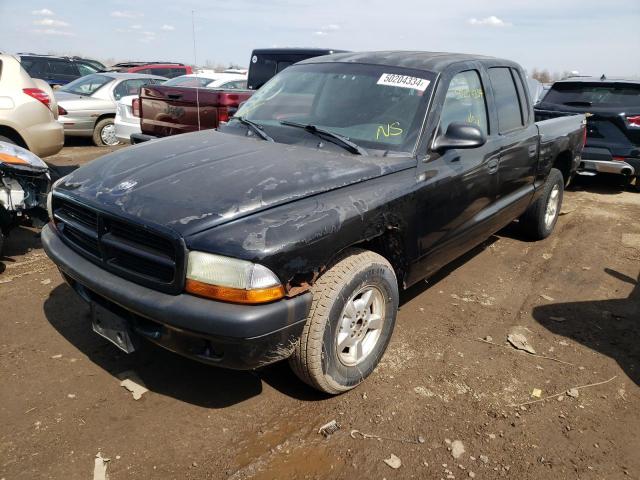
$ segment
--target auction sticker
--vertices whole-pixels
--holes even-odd
[[[383,73],[377,82],[378,85],[382,85],[389,86],[412,89],[424,92],[430,83],[430,81],[425,79],[410,76],[387,73]]]

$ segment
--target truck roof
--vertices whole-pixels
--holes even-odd
[[[425,70],[433,72],[440,72],[453,64],[465,61],[484,61],[501,64],[518,68],[520,66],[513,61],[472,54],[417,51],[374,51],[367,52],[340,53],[322,57],[316,57],[299,62],[306,64],[310,63],[345,62],[382,65],[410,68],[420,70]]]

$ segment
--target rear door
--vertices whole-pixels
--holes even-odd
[[[504,218],[504,224],[517,217],[526,209],[533,194],[533,184],[537,169],[538,147],[538,131],[533,121],[532,109],[519,72],[515,69],[508,67],[490,67],[488,73],[492,88],[497,117],[497,127],[501,150],[499,160],[496,205],[498,206],[497,213]]]
[[[461,254],[467,251],[492,234],[492,208],[495,202],[497,173],[499,161],[500,141],[494,126],[490,125],[486,91],[486,80],[479,65],[477,69],[473,68],[453,73],[443,100],[440,92],[434,103],[443,103],[435,138],[445,132],[451,122],[470,123],[480,127],[487,135],[487,142],[482,147],[467,149],[451,149],[441,153],[429,149],[427,162],[424,167],[427,179],[419,193],[417,230],[419,242],[418,249],[421,258],[414,273],[419,278],[430,274]]]

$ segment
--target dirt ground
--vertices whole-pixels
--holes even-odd
[[[576,479],[640,478],[640,194],[622,190],[598,178],[579,181],[567,195],[555,234],[543,242],[525,242],[514,227],[507,228],[430,280],[404,293],[394,337],[380,367],[361,387],[338,397],[323,397],[301,384],[283,362],[256,372],[231,372],[202,365],[151,346],[128,357],[91,331],[87,308],[62,281],[53,264],[46,258],[34,231],[24,228],[11,235],[0,269],[0,479],[91,479],[97,452],[106,458],[109,479],[285,479],[292,478],[451,479],[455,478]],[[50,159],[54,164],[67,167],[90,160],[109,151],[77,143]],[[133,369],[150,390],[137,400],[120,384],[119,373]],[[540,357],[516,351],[505,343],[507,335],[515,328],[526,336]],[[533,389],[541,389],[541,397],[604,381],[608,382],[523,407],[511,406],[534,400]],[[319,426],[335,419],[342,428],[328,438],[318,435]],[[402,462],[397,470],[383,462],[394,453]],[[362,438],[352,430],[385,438]]]

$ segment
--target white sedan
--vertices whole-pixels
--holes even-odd
[[[164,86],[225,89],[247,89],[247,74],[227,73],[220,73],[192,74],[176,77],[161,84]],[[115,135],[120,142],[129,142],[131,134],[136,133],[141,133],[139,111],[134,111],[133,101],[139,97],[136,95],[121,97],[117,104],[115,122]]]

